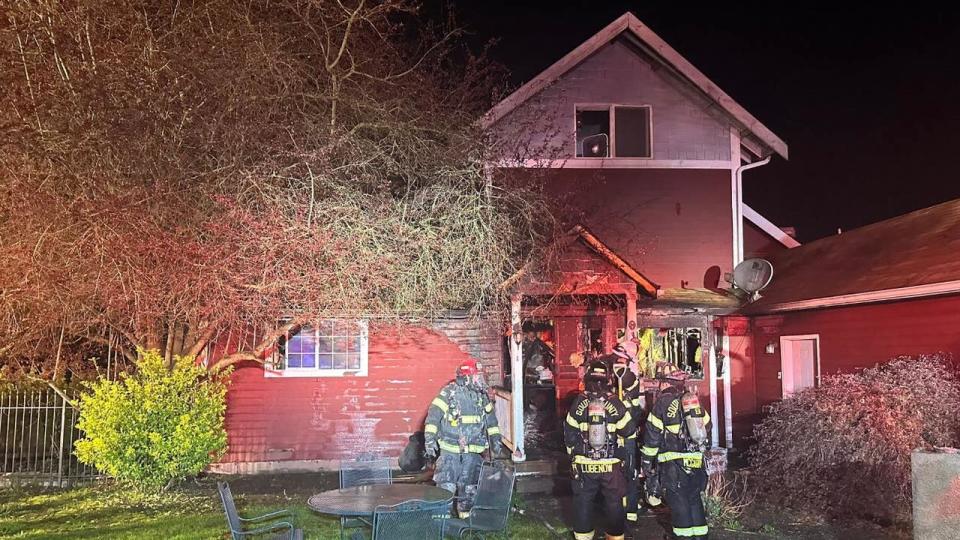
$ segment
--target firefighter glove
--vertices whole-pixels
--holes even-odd
[[[425,449],[425,453],[428,458],[432,460],[436,459],[438,453],[438,449],[436,444],[428,444]]]

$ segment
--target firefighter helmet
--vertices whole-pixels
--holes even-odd
[[[629,361],[633,359],[629,352],[620,344],[618,344],[612,348],[613,354],[619,358],[624,360]]]
[[[668,362],[661,361],[656,363],[656,378],[675,381],[685,381],[689,376],[689,374],[673,364]]]
[[[598,391],[611,388],[612,384],[610,368],[605,362],[599,361],[593,361],[588,366],[584,375],[584,386],[587,390]]]
[[[468,359],[462,362],[461,362],[457,369],[456,374],[457,376],[470,377],[479,374],[480,370],[477,361],[473,359]]]

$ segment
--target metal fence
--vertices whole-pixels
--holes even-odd
[[[96,477],[99,473],[93,468],[79,462],[73,454],[74,442],[81,437],[81,432],[76,428],[79,412],[59,393],[49,388],[15,388],[0,391],[0,468],[0,472],[7,481],[54,483],[61,486],[65,484]]]

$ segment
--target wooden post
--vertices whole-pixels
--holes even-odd
[[[717,422],[718,412],[716,363],[717,365],[716,336],[720,330],[711,324],[710,328],[711,332],[711,338],[709,342],[709,363],[706,367],[708,371],[710,399],[710,413],[713,417],[711,423],[711,439],[713,447],[719,447],[719,427]]]
[[[725,447],[729,449],[733,448],[732,401],[731,374],[730,363],[730,337],[725,333],[722,338],[723,366],[724,411]]]
[[[512,434],[515,447],[512,458],[516,462],[525,461],[524,438],[524,407],[523,384],[524,380],[522,346],[521,302],[522,295],[514,295],[511,299],[511,337],[510,341],[511,361],[511,410]]]

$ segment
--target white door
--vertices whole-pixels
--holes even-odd
[[[816,386],[819,380],[819,335],[805,335],[803,336],[784,336],[780,337],[782,391],[784,399],[798,391]]]

